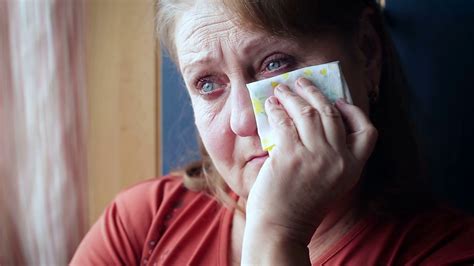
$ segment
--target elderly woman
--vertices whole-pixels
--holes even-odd
[[[425,264],[438,265],[474,262],[474,219],[450,209],[435,205],[426,192],[414,137],[403,108],[404,83],[391,42],[385,30],[381,14],[375,2],[368,0],[266,0],[249,1],[243,0],[163,0],[158,2],[157,24],[161,39],[182,73],[192,103],[196,124],[202,144],[202,161],[190,166],[181,174],[146,181],[121,193],[107,209],[82,242],[72,262],[78,265],[92,264],[215,265],[241,264],[294,265],[346,264],[361,265]],[[350,104],[340,98],[334,105],[308,79],[300,78],[291,86],[279,85],[272,96],[264,103],[277,145],[269,153],[262,150],[250,99],[246,84],[307,66],[331,62],[339,60],[355,104]]]

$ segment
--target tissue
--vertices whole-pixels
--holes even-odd
[[[352,99],[348,87],[341,70],[339,61],[329,63],[320,65],[306,67],[266,79],[247,84],[256,120],[258,134],[260,138],[262,149],[266,151],[270,151],[275,146],[275,142],[264,106],[266,99],[274,94],[274,88],[279,84],[287,85],[291,90],[295,85],[295,81],[300,77],[304,77],[309,80],[333,103],[340,98],[344,98],[347,102],[352,103]]]

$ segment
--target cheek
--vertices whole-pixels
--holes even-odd
[[[230,129],[229,124],[230,118],[223,108],[218,110],[215,108],[210,108],[205,104],[193,102],[193,107],[195,118],[195,123],[204,145],[218,171],[223,175],[228,173],[233,164],[233,157],[235,138]]]
[[[352,61],[346,61],[346,65],[342,64],[344,76],[348,84],[353,102],[357,106],[363,110],[368,115],[368,92],[367,73],[363,72],[363,67]]]
[[[368,91],[370,84],[367,71],[365,65],[364,61],[361,57],[356,51],[357,49],[353,47],[349,46],[346,51],[344,59],[342,62],[342,68],[344,75],[349,87],[354,104],[360,108],[367,114],[369,110],[368,97]]]

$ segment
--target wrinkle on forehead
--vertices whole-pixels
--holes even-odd
[[[244,31],[237,26],[236,21],[227,14],[216,7],[203,7],[195,6],[194,8],[185,12],[177,24],[176,33],[176,44],[180,66],[196,63],[206,63],[220,57],[222,52],[223,45],[232,49],[238,48],[242,48],[244,42],[248,42],[249,40]]]
[[[177,29],[176,33],[178,44],[191,41],[192,43],[199,44],[205,47],[219,39],[236,39],[235,35],[238,31],[234,20],[217,8],[215,7],[204,7],[196,5],[195,7],[187,12],[185,12],[178,22],[179,27]],[[184,47],[185,49],[189,49],[188,47]]]

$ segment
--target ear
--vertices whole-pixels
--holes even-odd
[[[358,53],[362,61],[361,62],[364,68],[364,72],[366,73],[367,81],[366,86],[368,93],[374,93],[379,94],[379,85],[381,77],[382,61],[382,46],[380,33],[376,29],[375,20],[376,12],[373,8],[369,7],[364,9],[360,17],[359,23],[359,27],[356,34],[356,42]]]

